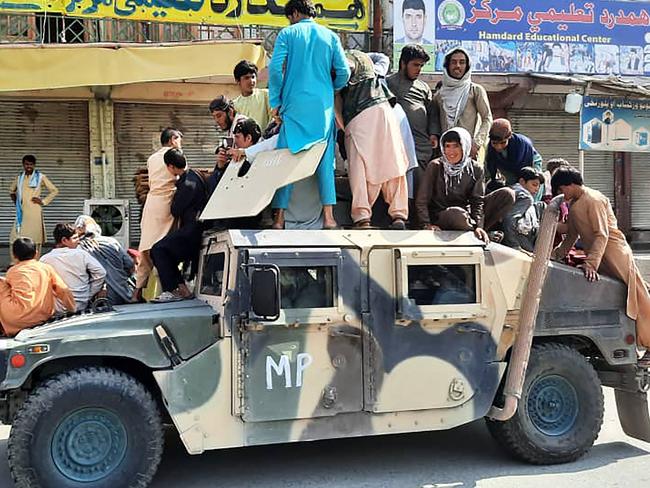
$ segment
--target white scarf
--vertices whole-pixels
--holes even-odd
[[[460,182],[463,172],[467,171],[473,177],[473,167],[470,155],[472,144],[472,139],[469,133],[466,129],[459,127],[455,127],[445,132],[441,137],[442,155],[441,159],[443,164],[443,173],[445,185],[445,193],[448,194],[448,189]],[[461,161],[455,164],[450,163],[444,153],[444,145],[445,135],[451,132],[456,132],[459,136],[461,143],[462,152],[463,152]]]
[[[471,77],[471,65],[461,79],[456,79],[449,75],[448,68],[443,70],[442,86],[440,92],[443,108],[447,123],[447,127],[451,128],[456,126],[466,106],[472,84]],[[450,52],[464,52],[469,61],[469,56],[463,49],[456,47]],[[451,53],[444,58],[447,60]]]

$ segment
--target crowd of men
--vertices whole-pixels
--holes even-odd
[[[627,282],[630,292],[628,315],[637,319],[640,346],[650,347],[650,306],[650,298],[605,196],[582,185],[581,175],[564,160],[549,160],[546,173],[542,171],[542,158],[526,135],[514,133],[508,119],[493,119],[486,90],[472,80],[472,60],[466,50],[456,46],[444,56],[442,78],[434,91],[419,76],[430,55],[418,44],[407,44],[402,50],[396,72],[387,75],[389,60],[384,54],[343,49],[337,34],[314,22],[316,11],[311,0],[289,0],[284,11],[291,24],[279,32],[269,68],[269,90],[257,88],[258,67],[244,59],[234,67],[234,76],[241,93],[234,101],[220,95],[208,105],[216,126],[229,136],[216,152],[214,169],[208,176],[191,168],[183,152],[181,132],[173,128],[164,129],[160,137],[161,147],[147,162],[150,188],[142,214],[139,260],[132,294],[128,278],[135,264],[123,249],[102,237],[98,226],[83,216],[76,226],[61,223],[54,228],[55,249],[36,261],[44,237],[42,210],[57,194],[56,187],[36,169],[33,155],[23,158],[24,169],[11,188],[17,211],[11,246],[16,263],[0,283],[0,322],[7,335],[44,320],[56,310],[83,310],[95,295],[106,293],[112,303],[143,300],[143,290],[156,267],[162,290],[158,302],[192,298],[180,265],[195,267],[203,233],[207,227],[295,229],[340,227],[333,210],[337,202],[336,159],[345,159],[351,197],[349,213],[353,227],[363,229],[373,227],[373,210],[380,194],[387,206],[388,228],[472,231],[483,241],[495,240],[524,251],[533,251],[545,198],[561,192],[571,204],[563,229],[566,237],[556,251],[557,258],[567,256],[579,236],[586,258],[582,266],[587,279],[596,279],[599,269]],[[207,223],[198,218],[230,163],[252,165],[258,153],[283,147],[295,154],[323,142],[326,147],[314,176],[277,190],[269,209],[258,216]],[[26,300],[23,287],[41,287]],[[41,199],[42,187],[50,194]]]

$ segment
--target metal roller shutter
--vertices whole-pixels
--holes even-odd
[[[114,115],[116,158],[116,197],[130,199],[131,221],[130,236],[132,245],[138,245],[140,234],[140,223],[141,207],[136,200],[133,179],[137,169],[145,167],[148,157],[160,147],[160,132],[167,127],[173,127],[181,130],[184,135],[183,142],[183,149],[191,166],[195,167],[210,168],[214,167],[214,150],[220,138],[206,106],[193,106],[115,103],[114,108]]]
[[[579,116],[557,111],[510,110],[509,115],[514,131],[525,135],[532,139],[536,149],[540,152],[545,162],[554,157],[561,157],[578,167],[578,157]],[[587,185],[600,191],[614,204],[614,181],[613,156],[612,152],[590,151],[585,151],[585,181]]]
[[[646,230],[650,230],[650,154],[646,153],[632,153],[632,169],[631,220],[633,229]]]
[[[22,169],[21,162],[23,154],[34,154],[37,159],[37,166],[58,188],[60,192],[56,199],[44,209],[44,217],[48,242],[52,242],[51,234],[55,224],[62,221],[73,221],[83,210],[83,201],[90,197],[88,102],[19,102],[1,101],[0,106],[0,146],[1,150],[0,155],[0,241],[7,244],[15,216],[15,209],[8,195],[12,181]]]

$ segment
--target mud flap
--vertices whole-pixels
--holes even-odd
[[[648,401],[646,392],[636,391],[633,392],[620,389],[615,389],[615,396],[619,420],[623,430],[628,436],[648,442],[650,442],[650,417]]]

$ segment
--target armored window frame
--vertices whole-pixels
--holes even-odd
[[[486,290],[482,283],[482,273],[484,265],[483,249],[476,247],[456,247],[452,248],[401,248],[395,250],[397,302],[397,318],[409,320],[430,319],[470,319],[488,316],[484,305],[486,301]],[[418,305],[409,297],[408,274],[410,266],[427,266],[433,266],[474,265],[475,291],[475,301],[466,303],[441,304],[429,305]]]
[[[249,264],[255,263],[264,264],[274,264],[278,266],[282,275],[282,268],[310,268],[329,267],[333,268],[332,292],[333,300],[333,306],[329,307],[303,308],[281,308],[278,320],[268,323],[277,325],[310,324],[321,324],[330,323],[337,320],[342,320],[344,313],[344,304],[340,294],[342,274],[341,265],[341,249],[322,248],[302,249],[255,249],[249,251]]]
[[[220,310],[224,303],[226,292],[229,287],[229,282],[230,250],[225,242],[211,242],[208,246],[206,252],[201,256],[198,276],[196,277],[198,295],[216,310]],[[203,293],[203,282],[205,270],[209,257],[216,254],[224,254],[224,261],[221,294],[217,295]]]

